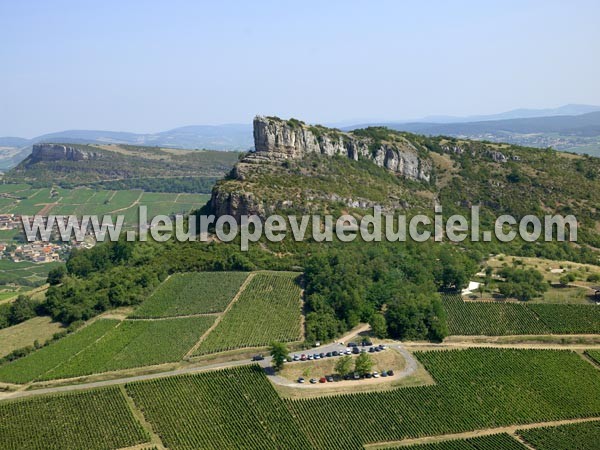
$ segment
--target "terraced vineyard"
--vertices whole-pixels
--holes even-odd
[[[301,321],[301,289],[295,280],[300,274],[293,272],[267,272],[256,274],[222,320],[201,344],[195,354],[198,355],[223,351],[239,348],[265,346],[274,341],[286,342],[300,340],[302,336]]]
[[[503,433],[499,434],[470,438],[461,440],[452,440],[434,443],[420,444],[393,448],[395,450],[457,450],[526,450],[527,448],[508,434]]]
[[[309,449],[310,445],[295,423],[284,404],[265,377],[261,369],[255,366],[239,368],[187,376],[181,376],[136,383],[126,385],[127,391],[163,440],[164,445],[170,449],[213,449],[238,448],[264,450],[271,449]]]
[[[530,310],[524,304],[506,303],[476,302],[464,302],[459,294],[443,294],[443,303],[447,313],[448,328],[451,335],[504,335],[527,334],[542,334],[550,332],[547,326]]]
[[[131,316],[141,318],[165,317],[222,312],[233,298],[249,274],[241,272],[198,272],[196,273],[188,273],[174,274],[158,287],[150,297],[139,306]]]
[[[597,396],[600,391],[600,372],[574,352],[545,350],[469,349],[465,350],[421,352],[416,355],[435,379],[437,385],[405,388],[384,392],[343,395],[302,400],[287,400],[286,403],[315,448],[358,449],[365,443],[391,441],[433,435],[463,432],[470,430],[544,421],[596,416],[600,415],[600,403]]]
[[[515,303],[471,302],[464,302],[459,294],[443,294],[443,303],[446,310],[449,330],[451,335],[486,335],[491,336],[529,334],[587,334],[600,333],[600,308],[594,305]]]
[[[549,427],[521,430],[517,432],[526,442],[530,444],[537,450],[562,450],[566,449],[589,450],[597,449],[600,444],[600,421],[587,422],[553,427]]]
[[[44,450],[48,449],[61,450],[106,450],[131,446],[149,441],[149,436],[136,420],[128,407],[125,399],[118,388],[108,388],[97,390],[49,396],[41,396],[23,400],[0,402],[0,441],[2,450]]]
[[[214,322],[214,317],[194,317],[152,321],[123,321],[107,333],[104,337],[88,347],[83,351],[54,369],[41,376],[40,380],[46,380],[75,377],[90,374],[159,364],[181,360],[185,354]]]
[[[115,320],[99,320],[84,328],[32,353],[25,357],[0,366],[0,381],[15,383],[24,383],[32,381],[59,365],[87,347],[92,344],[116,326],[119,322]]]

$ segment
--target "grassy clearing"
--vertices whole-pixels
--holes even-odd
[[[199,355],[247,347],[267,346],[274,341],[286,342],[300,340],[302,336],[301,321],[301,290],[296,280],[300,274],[292,272],[270,272],[266,273],[257,273],[218,325],[211,332],[200,345],[195,354]]]
[[[51,338],[55,333],[60,331],[63,327],[61,323],[53,322],[51,318],[46,316],[32,318],[17,325],[0,330],[0,358],[17,349],[33,345],[36,340],[42,344]]]
[[[150,441],[147,433],[135,419],[128,407],[125,399],[117,387],[90,391],[48,396],[42,396],[16,401],[7,401],[0,403],[0,441],[4,450],[43,450],[47,449],[76,450],[108,450],[136,445]]]
[[[159,317],[169,317],[198,314],[222,312],[233,298],[248,275],[248,273],[238,272],[200,272],[196,273],[175,274],[159,286],[148,299],[133,312],[132,317],[146,318]]]

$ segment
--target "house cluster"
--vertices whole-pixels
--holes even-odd
[[[13,246],[7,250],[6,245],[0,243],[0,249],[5,255],[9,259],[15,262],[26,261],[39,263],[43,263],[56,261],[60,261],[64,249],[62,245],[38,241],[35,242]]]
[[[13,214],[0,214],[0,230],[11,230],[16,229],[21,227],[21,216]]]

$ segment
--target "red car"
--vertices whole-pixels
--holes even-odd
[[[324,377],[321,377],[319,380],[320,383],[326,383],[327,381],[328,380]]]
[[[306,361],[307,359],[307,358],[306,354],[302,354],[300,358],[301,361]]]

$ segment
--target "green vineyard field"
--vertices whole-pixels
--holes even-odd
[[[446,311],[449,331],[451,335],[484,335],[491,336],[535,334],[585,334],[600,333],[600,309],[594,305],[518,303],[470,302],[464,302],[459,294],[443,294],[443,304]]]
[[[448,328],[451,335],[504,335],[527,334],[542,334],[550,332],[543,322],[537,318],[535,314],[524,305],[512,303],[468,302],[464,302],[459,294],[444,294],[443,303],[447,313]]]
[[[22,358],[0,366],[0,381],[15,383],[24,383],[32,381],[51,370],[92,344],[116,326],[119,322],[115,320],[99,320],[86,327],[30,354]]]
[[[452,440],[434,443],[421,444],[391,448],[388,450],[478,450],[527,450],[527,448],[508,434],[504,433],[459,440]]]
[[[201,344],[196,353],[198,355],[217,352],[246,347],[266,346],[275,341],[285,342],[298,340],[302,339],[301,318],[301,289],[295,280],[300,274],[292,272],[269,272],[256,274],[222,320]]]
[[[258,366],[244,367],[194,375],[181,376],[125,385],[127,391],[163,440],[164,445],[172,450],[185,449],[233,449],[238,448],[263,450],[274,449],[309,449],[310,445],[297,427],[285,406]]]
[[[119,388],[106,388],[92,391],[46,396],[41,396],[23,400],[0,402],[0,447],[4,450],[107,450],[131,446],[150,441],[146,432],[133,416]]]
[[[567,449],[580,450],[594,450],[600,448],[600,421],[593,421],[581,423],[565,425],[554,427],[548,427],[522,430],[516,431],[526,442],[530,444],[537,450],[563,450]]]
[[[589,357],[597,364],[600,366],[600,350],[589,350],[585,352],[587,355]]]
[[[543,421],[598,416],[600,412],[598,397],[600,390],[600,372],[574,352],[544,350],[480,349],[423,352],[415,354],[436,381],[437,385],[404,388],[386,392],[342,395],[302,400],[285,400],[291,412],[316,448],[339,449],[360,449],[363,444],[450,433]]]
[[[567,304],[563,305],[555,304],[531,304],[526,306],[532,309],[551,330],[554,334],[571,334],[575,333],[582,334],[596,334],[600,333],[600,307],[593,305],[585,305]]]
[[[156,289],[152,295],[135,310],[131,317],[142,318],[167,317],[198,314],[222,312],[233,298],[248,275],[247,273],[237,272],[199,272],[197,273],[186,273],[174,274]]]
[[[200,337],[214,322],[214,317],[207,316],[149,321],[124,321],[111,330],[102,338],[69,360],[41,376],[40,380],[47,380],[74,377],[110,371],[153,365],[181,360],[188,350],[197,342]]]

